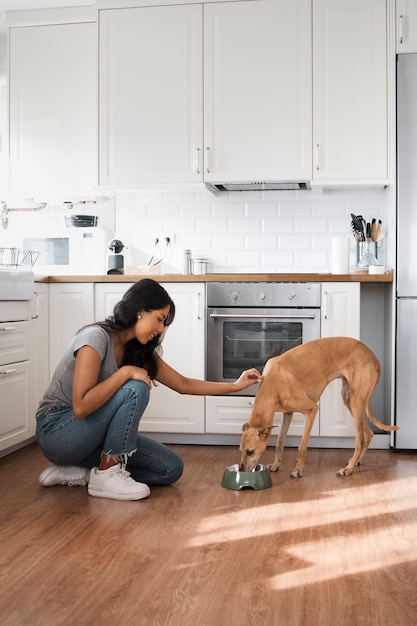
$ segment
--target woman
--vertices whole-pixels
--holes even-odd
[[[37,440],[45,456],[54,464],[43,471],[39,478],[41,485],[88,485],[88,493],[92,496],[124,500],[138,500],[150,495],[149,485],[168,485],[179,479],[184,468],[181,458],[168,447],[137,433],[140,419],[147,405],[153,381],[157,381],[182,394],[201,395],[217,395],[241,390],[261,380],[261,374],[255,369],[247,370],[233,383],[210,382],[186,377],[174,370],[162,359],[160,346],[164,333],[175,317],[175,306],[165,289],[153,279],[143,279],[133,285],[114,308],[113,315],[102,322],[89,325],[79,330],[65,352],[41,401],[37,413]]]

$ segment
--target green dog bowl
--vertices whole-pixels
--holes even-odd
[[[239,471],[239,464],[234,464],[227,467],[224,472],[222,480],[222,486],[229,489],[238,490],[249,488],[257,490],[264,489],[272,486],[272,483],[270,473],[266,466],[258,463],[251,472]]]

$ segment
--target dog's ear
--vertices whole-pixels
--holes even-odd
[[[268,439],[271,433],[272,427],[266,427],[258,431],[258,435],[260,439]]]
[[[249,423],[245,423],[242,428],[242,432],[245,432],[249,427]]]

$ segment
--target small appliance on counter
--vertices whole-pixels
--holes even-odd
[[[125,273],[125,261],[124,256],[122,252],[126,247],[121,240],[117,239],[111,239],[108,244],[108,249],[110,250],[110,254],[108,254],[107,263],[108,268],[106,273],[109,275],[120,275]]]
[[[104,229],[98,228],[99,219],[96,215],[92,215],[74,214],[75,215],[65,215],[64,220],[65,226],[69,229],[70,237],[70,265],[76,272],[86,273],[87,267],[89,273],[102,275],[105,270],[104,242],[106,241],[108,235]]]

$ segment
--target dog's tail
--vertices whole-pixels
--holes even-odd
[[[366,409],[367,414],[369,419],[371,420],[374,425],[381,429],[385,431],[395,431],[399,430],[399,426],[393,426],[382,423],[374,414],[371,407],[370,402],[368,402]]]

